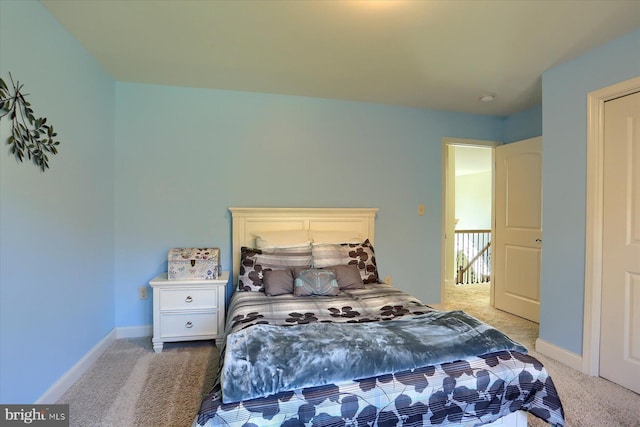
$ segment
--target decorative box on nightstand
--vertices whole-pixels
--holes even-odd
[[[221,343],[224,332],[226,287],[229,276],[229,272],[223,272],[217,279],[209,280],[167,280],[167,273],[162,273],[149,282],[153,290],[153,347],[155,352],[162,352],[164,342],[203,340],[214,339],[218,347]]]

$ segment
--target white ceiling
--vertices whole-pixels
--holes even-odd
[[[259,0],[255,1],[191,0],[40,0],[54,17],[119,81],[296,95],[495,115],[508,115],[541,104],[541,73],[546,70],[640,27],[640,1],[596,0],[568,1],[446,0],[357,0]],[[480,103],[478,97],[493,92],[497,97],[492,103]]]

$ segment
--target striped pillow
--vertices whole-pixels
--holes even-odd
[[[282,270],[290,268],[301,267],[310,268],[312,263],[312,255],[311,246],[306,246],[287,248],[268,248],[261,249],[242,247],[239,273],[238,290],[243,291],[264,291],[264,285],[263,280],[264,272],[270,270]]]
[[[379,278],[375,256],[374,249],[368,239],[363,242],[358,244],[328,244],[312,245],[313,264],[314,268],[322,268],[339,265],[355,265],[359,270],[363,283],[379,283]]]

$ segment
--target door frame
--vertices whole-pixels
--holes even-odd
[[[449,182],[452,171],[449,170],[449,146],[464,146],[492,148],[491,160],[492,174],[491,192],[492,196],[491,207],[491,223],[492,237],[495,230],[495,219],[494,215],[495,207],[495,201],[494,197],[495,189],[495,148],[503,143],[497,141],[485,140],[466,139],[449,137],[443,137],[441,141],[441,180],[442,184],[441,195],[441,264],[440,279],[441,284],[440,289],[440,304],[442,304],[445,290],[446,280],[447,229],[451,226],[450,222],[455,215],[455,212],[450,212],[450,206],[455,206],[449,199],[449,188],[453,185]],[[490,303],[493,307],[494,301],[493,285],[490,290]],[[490,263],[493,272],[493,258]]]
[[[603,213],[604,147],[604,102],[640,91],[640,76],[589,93],[587,100],[587,174],[586,197],[586,226],[584,308],[582,362],[582,372],[594,376],[599,375],[602,277],[603,258],[602,251],[603,223]]]

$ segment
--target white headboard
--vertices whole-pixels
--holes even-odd
[[[363,239],[368,239],[374,245],[375,232],[374,225],[377,208],[254,208],[230,207],[232,218],[232,239],[233,279],[232,286],[236,289],[240,263],[240,251],[242,246],[253,247],[255,242],[253,233],[268,231],[293,230],[344,231],[357,231]]]

